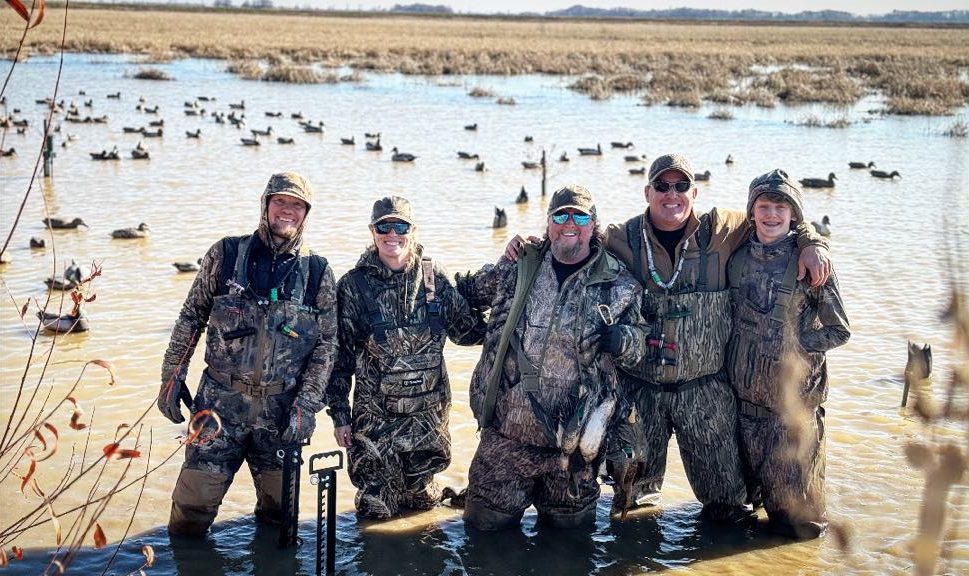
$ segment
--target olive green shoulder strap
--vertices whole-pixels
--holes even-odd
[[[773,322],[784,323],[787,318],[787,311],[796,285],[799,254],[799,250],[794,250],[790,257],[781,285],[778,289],[778,293],[771,312],[771,318]]]

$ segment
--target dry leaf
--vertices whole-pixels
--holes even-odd
[[[203,409],[196,414],[189,423],[189,434],[186,440],[186,444],[194,442],[200,445],[212,440],[220,433],[222,428],[221,419],[216,412],[207,409]],[[202,433],[205,429],[206,425],[210,419],[214,421],[215,425],[214,430],[206,436],[202,436]]]
[[[145,557],[145,566],[151,568],[155,560],[155,555],[153,547],[150,545],[143,545],[142,552]]]
[[[60,523],[53,509],[52,505],[49,501],[47,504],[47,508],[51,518],[51,522],[55,532],[55,545],[60,546],[62,542],[62,531]],[[63,571],[63,565],[60,565],[62,573]],[[54,562],[57,563],[56,559]]]
[[[105,446],[103,449],[105,456],[110,460],[116,460],[134,458],[140,457],[140,451],[132,449],[120,449],[118,443],[112,443]]]
[[[68,395],[67,400],[73,404],[74,410],[69,423],[70,427],[75,430],[84,430],[88,425],[78,421],[83,417],[83,411],[78,405],[76,399]]]
[[[22,320],[24,318],[29,306],[29,299],[23,306],[20,311],[20,316]]]
[[[27,473],[22,477],[20,488],[21,493],[25,495],[24,490],[26,486],[29,482],[36,470],[36,461],[32,459],[29,466]]]
[[[17,546],[13,546],[12,549],[13,555],[14,553],[14,558],[19,561],[24,559],[23,558],[23,550],[21,547]]]
[[[115,384],[116,378],[114,366],[112,362],[106,360],[96,359],[89,362],[103,368],[108,371],[111,379],[110,380],[109,385]]]
[[[107,540],[102,528],[98,523],[95,526],[94,536],[95,548],[97,549],[106,546]]]

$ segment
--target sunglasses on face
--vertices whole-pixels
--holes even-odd
[[[374,224],[374,228],[377,233],[383,235],[389,234],[391,230],[395,231],[397,235],[404,235],[408,234],[411,226],[408,222],[382,222]]]
[[[651,183],[651,186],[660,193],[666,193],[672,189],[679,193],[686,193],[693,187],[689,181],[666,182],[666,181],[659,180]]]
[[[551,220],[558,225],[562,225],[566,224],[571,216],[572,220],[576,226],[583,227],[589,225],[591,219],[591,215],[579,213],[571,210],[569,211],[552,213]]]

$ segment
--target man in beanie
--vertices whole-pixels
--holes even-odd
[[[448,428],[451,392],[443,351],[447,338],[458,344],[480,344],[484,331],[482,318],[472,312],[464,298],[457,293],[443,268],[431,259],[417,239],[418,226],[407,199],[389,195],[374,202],[369,225],[373,243],[366,248],[356,264],[338,283],[339,344],[336,363],[325,396],[338,445],[347,449],[349,478],[357,489],[355,504],[359,518],[388,519],[406,510],[427,510],[440,503],[442,492],[433,477],[450,465],[451,443]],[[350,405],[351,386],[353,390],[353,410]]]
[[[496,264],[459,280],[460,288],[473,306],[490,307],[491,315],[480,359],[472,377],[469,401],[482,433],[470,469],[464,517],[469,527],[481,530],[495,530],[518,526],[525,510],[534,504],[541,523],[561,528],[593,525],[600,488],[595,475],[604,456],[606,426],[616,406],[618,379],[616,364],[635,364],[645,347],[640,315],[642,288],[617,260],[605,251],[599,233],[596,208],[588,189],[573,185],[555,191],[548,206],[546,236],[539,244],[526,246],[516,263],[505,255]]]
[[[201,536],[208,530],[233,479],[243,462],[247,462],[257,491],[255,514],[258,521],[276,524],[281,520],[282,463],[275,453],[284,445],[309,440],[315,427],[315,414],[323,408],[323,390],[333,365],[337,331],[334,275],[326,260],[302,246],[304,225],[314,197],[309,182],[297,173],[287,172],[272,175],[261,197],[259,226],[252,235],[222,238],[208,250],[176,323],[162,366],[162,383],[156,404],[164,416],[175,423],[185,422],[180,403],[186,404],[194,421],[196,414],[218,414],[222,429],[213,437],[204,431],[186,445],[186,456],[174,490],[168,530],[172,535]],[[185,383],[189,360],[203,330],[206,334],[205,367],[194,401]]]
[[[728,348],[727,369],[739,400],[741,448],[749,468],[748,482],[755,505],[764,504],[773,531],[800,538],[817,538],[827,527],[824,488],[824,402],[828,394],[825,352],[847,342],[850,332],[834,271],[822,286],[816,288],[796,279],[798,249],[791,229],[803,221],[801,185],[778,168],[754,179],[750,184],[746,215],[754,222],[756,233],[731,258],[728,269],[734,323]]]

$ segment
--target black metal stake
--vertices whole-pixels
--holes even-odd
[[[344,467],[343,452],[338,450],[311,455],[309,462],[310,478],[311,484],[317,485],[316,565],[316,576],[323,576],[323,556],[326,560],[326,569],[325,574],[332,576],[335,572],[336,517],[336,471]],[[336,465],[315,468],[318,461],[329,459],[334,457],[338,460]],[[326,514],[326,530],[325,541],[323,536],[324,510]]]

